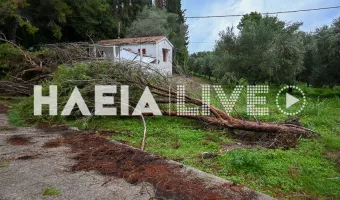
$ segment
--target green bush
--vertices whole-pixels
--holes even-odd
[[[9,44],[5,43],[0,45],[0,79],[4,79],[6,76],[7,72],[8,72],[12,62],[16,62],[21,59],[22,55],[19,49],[16,48]]]
[[[231,151],[226,161],[229,162],[229,163],[233,169],[240,169],[252,172],[259,172],[263,170],[262,166],[263,162],[262,157],[258,155],[260,154],[259,152],[255,152],[243,150],[239,150],[237,151]]]

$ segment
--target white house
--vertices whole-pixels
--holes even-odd
[[[164,36],[154,36],[150,37],[128,38],[105,40],[99,41],[94,48],[94,52],[96,52],[96,55],[102,56],[110,59],[114,61],[120,61],[127,60],[137,62],[144,66],[147,65],[153,67],[161,72],[166,75],[172,75],[172,58],[173,46],[169,40]]]

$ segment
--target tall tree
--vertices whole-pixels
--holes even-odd
[[[2,32],[6,35],[8,40],[16,41],[16,37],[18,28],[23,28],[28,34],[32,35],[38,31],[38,28],[37,28],[31,24],[30,20],[25,16],[24,17],[23,10],[28,7],[29,7],[29,4],[27,0],[17,0],[19,1],[11,0],[0,0],[0,32]]]
[[[313,70],[311,80],[312,78],[312,84],[316,86],[322,86],[327,85],[332,87],[340,83],[340,46],[339,48],[340,42],[340,17],[333,22],[332,27],[325,26],[317,30],[315,36],[316,37],[317,55],[319,59],[317,63],[315,63]]]
[[[280,20],[276,17],[266,16],[262,16],[257,13],[251,13],[243,17],[238,27],[241,30],[238,36],[234,35],[233,28],[228,28],[227,30],[220,33],[220,40],[216,43],[215,52],[219,64],[213,71],[219,78],[226,79],[225,82],[238,82],[236,81],[244,77],[249,83],[254,84],[266,81],[279,84],[285,82],[294,83],[298,74],[303,68],[303,54],[304,52],[301,38],[297,32],[302,23],[297,23],[290,25]]]
[[[174,13],[178,15],[178,19],[179,23],[185,23],[184,14],[185,10],[182,10],[181,0],[168,0],[166,1],[166,5],[165,7],[169,13]]]
[[[75,0],[0,0],[0,31],[4,33],[8,39],[12,40],[20,38],[17,42],[27,47],[33,46],[37,44],[61,42],[65,41],[70,42],[88,40],[90,35],[93,39],[106,39],[111,38],[124,37],[126,30],[136,18],[136,15],[146,6],[151,6],[152,0],[86,0],[88,1]],[[121,29],[119,36],[118,31],[119,23]]]
[[[175,48],[176,59],[174,64],[178,64],[182,65],[186,61],[188,57],[188,53],[185,40],[186,35],[188,26],[178,22],[178,15],[176,14],[167,12],[165,9],[159,9],[154,7],[152,8],[144,8],[142,12],[137,15],[137,19],[135,20],[127,31],[127,37],[157,36],[162,35],[167,36]]]
[[[260,13],[256,12],[251,12],[251,13],[243,15],[238,25],[237,26],[238,29],[241,30],[244,28],[246,22],[247,24],[249,21],[253,22],[257,24],[261,21],[262,17],[262,15]]]
[[[187,46],[189,42],[188,40],[189,38],[188,34],[189,34],[188,30],[188,26],[186,24],[185,18],[185,14],[186,10],[182,10],[182,7],[181,0],[166,0],[166,6],[165,6],[168,12],[171,13],[177,14],[177,23],[184,25],[176,29],[173,29],[173,34],[169,37],[175,37],[177,38],[175,42],[175,59],[179,65],[184,66],[186,63],[188,59],[188,53]]]

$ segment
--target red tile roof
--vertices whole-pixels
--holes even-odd
[[[98,44],[101,45],[118,45],[135,44],[152,43],[154,44],[155,43],[163,39],[163,38],[167,38],[164,36],[152,36],[150,37],[129,38],[124,38],[120,39],[104,40],[98,41]]]

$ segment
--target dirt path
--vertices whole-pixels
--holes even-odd
[[[87,132],[80,132],[57,128],[11,127],[7,121],[7,116],[2,108],[0,115],[0,200],[16,199],[132,199],[169,199],[272,199],[270,197],[225,180],[162,158],[162,157],[140,151],[131,147],[118,143],[112,142],[105,138],[105,132],[103,135]],[[44,195],[44,191],[48,188],[57,188],[59,195]]]
[[[149,184],[143,183],[134,185],[127,182],[124,179],[104,176],[96,172],[70,172],[70,168],[76,163],[71,157],[73,156],[68,147],[46,148],[41,148],[45,143],[61,135],[57,132],[47,132],[34,128],[29,127],[21,128],[12,128],[7,122],[7,116],[4,114],[0,114],[0,164],[0,200],[15,199],[116,199],[149,199],[155,195],[153,194],[154,188]],[[52,188],[54,187],[60,190],[60,194],[56,196],[43,195],[46,188]]]

